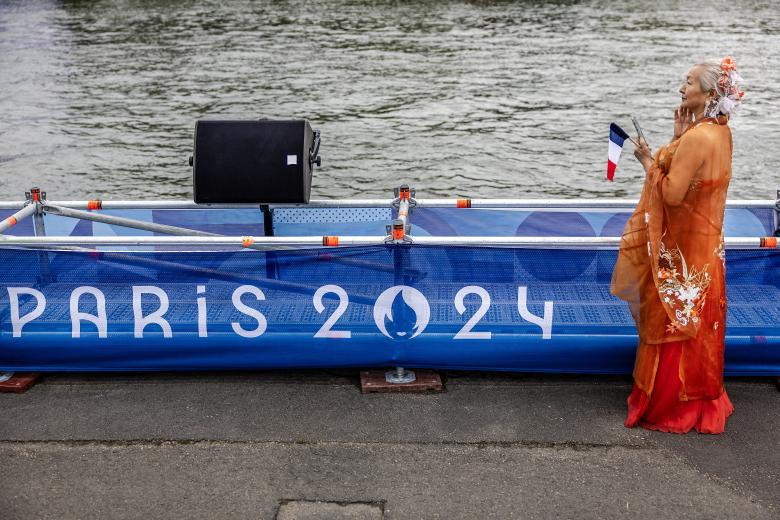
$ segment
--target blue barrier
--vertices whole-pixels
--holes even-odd
[[[3,248],[0,257],[0,370],[42,371],[204,370],[307,367],[401,366],[458,369],[587,373],[630,373],[637,341],[633,322],[625,304],[609,294],[609,281],[617,251],[465,246],[379,246],[278,251],[120,252],[49,251],[45,269],[36,250]],[[728,250],[727,255],[727,375],[780,375],[780,250]],[[531,222],[535,228],[545,228],[543,219]],[[415,211],[415,222],[427,223]],[[602,219],[605,227],[614,214]]]

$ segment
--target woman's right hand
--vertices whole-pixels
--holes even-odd
[[[679,138],[692,123],[693,116],[691,110],[687,108],[680,106],[675,110],[674,117],[674,139]]]
[[[634,154],[637,159],[642,165],[645,171],[647,172],[653,160],[651,151],[645,140],[640,137],[638,140],[638,146],[635,145]]]

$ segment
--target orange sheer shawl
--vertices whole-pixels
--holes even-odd
[[[639,342],[634,371],[635,384],[648,395],[652,392],[662,343],[684,341],[679,370],[681,384],[680,399],[715,399],[722,393],[726,305],[724,248],[722,231],[727,189],[731,176],[732,140],[726,116],[699,120],[681,136],[659,150],[647,174],[639,204],[625,226],[617,261],[612,275],[611,293],[628,302],[637,327]]]

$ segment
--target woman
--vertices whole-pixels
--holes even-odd
[[[726,305],[724,248],[722,230],[727,189],[731,176],[732,140],[728,119],[740,105],[743,94],[738,86],[742,80],[737,74],[734,59],[727,57],[720,61],[709,61],[693,66],[680,89],[683,101],[675,113],[674,138],[652,157],[646,143],[640,140],[635,155],[646,171],[644,188],[638,205],[625,227],[611,285],[611,292],[629,303],[640,336],[634,371],[634,388],[628,399],[627,427],[639,426],[667,432],[685,433],[694,428],[701,433],[722,433],[733,407],[723,387],[723,373]]]

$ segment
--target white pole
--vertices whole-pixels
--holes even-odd
[[[621,209],[632,210],[638,203],[638,199],[434,199],[416,199],[417,207],[436,208],[457,208],[459,200],[469,200],[470,208],[529,208],[550,209],[567,208],[584,210],[591,209]],[[241,209],[260,208],[260,204],[196,204],[190,201],[169,200],[165,201],[100,201],[100,209],[107,210],[138,209],[202,210],[207,209]],[[316,199],[307,204],[268,204],[272,208],[344,208],[387,207],[392,203],[392,199],[352,199],[338,200]],[[775,200],[748,199],[746,200],[728,200],[725,207],[736,209],[771,209],[775,207]],[[50,201],[49,204],[61,207],[81,210],[94,209],[90,201],[62,200],[64,201]],[[22,201],[0,201],[0,210],[14,210],[22,208],[26,203]]]
[[[188,236],[97,236],[75,237],[54,236],[38,237],[11,237],[1,236],[0,245],[9,246],[55,247],[60,246],[82,246],[86,247],[105,246],[220,246],[247,247],[254,246],[285,247],[291,246],[302,247],[323,246],[323,236],[284,237]],[[338,246],[383,244],[386,236],[353,236],[351,237],[338,237]]]
[[[12,215],[0,221],[0,233],[4,232],[15,225],[20,221],[34,214],[36,210],[36,204],[29,204],[18,211]]]
[[[48,213],[61,216],[92,221],[125,227],[173,235],[186,236],[220,236],[217,234],[211,233],[168,225],[159,224],[121,217],[92,212],[83,211],[62,207],[49,203],[43,203],[43,210]]]
[[[280,247],[323,247],[323,236],[279,237],[254,237],[218,236],[214,237],[194,236],[97,236],[75,237],[54,236],[32,237],[16,237],[1,235],[0,246],[45,247],[70,246],[170,246],[229,246],[236,247],[265,246],[269,248]],[[553,249],[583,249],[598,248],[615,249],[620,246],[621,237],[471,237],[421,236],[413,238],[415,245],[442,246],[473,246],[546,248]],[[777,248],[775,237],[725,237],[725,246],[729,249],[738,249]],[[376,245],[384,245],[385,236],[338,236],[338,244],[330,247]]]

